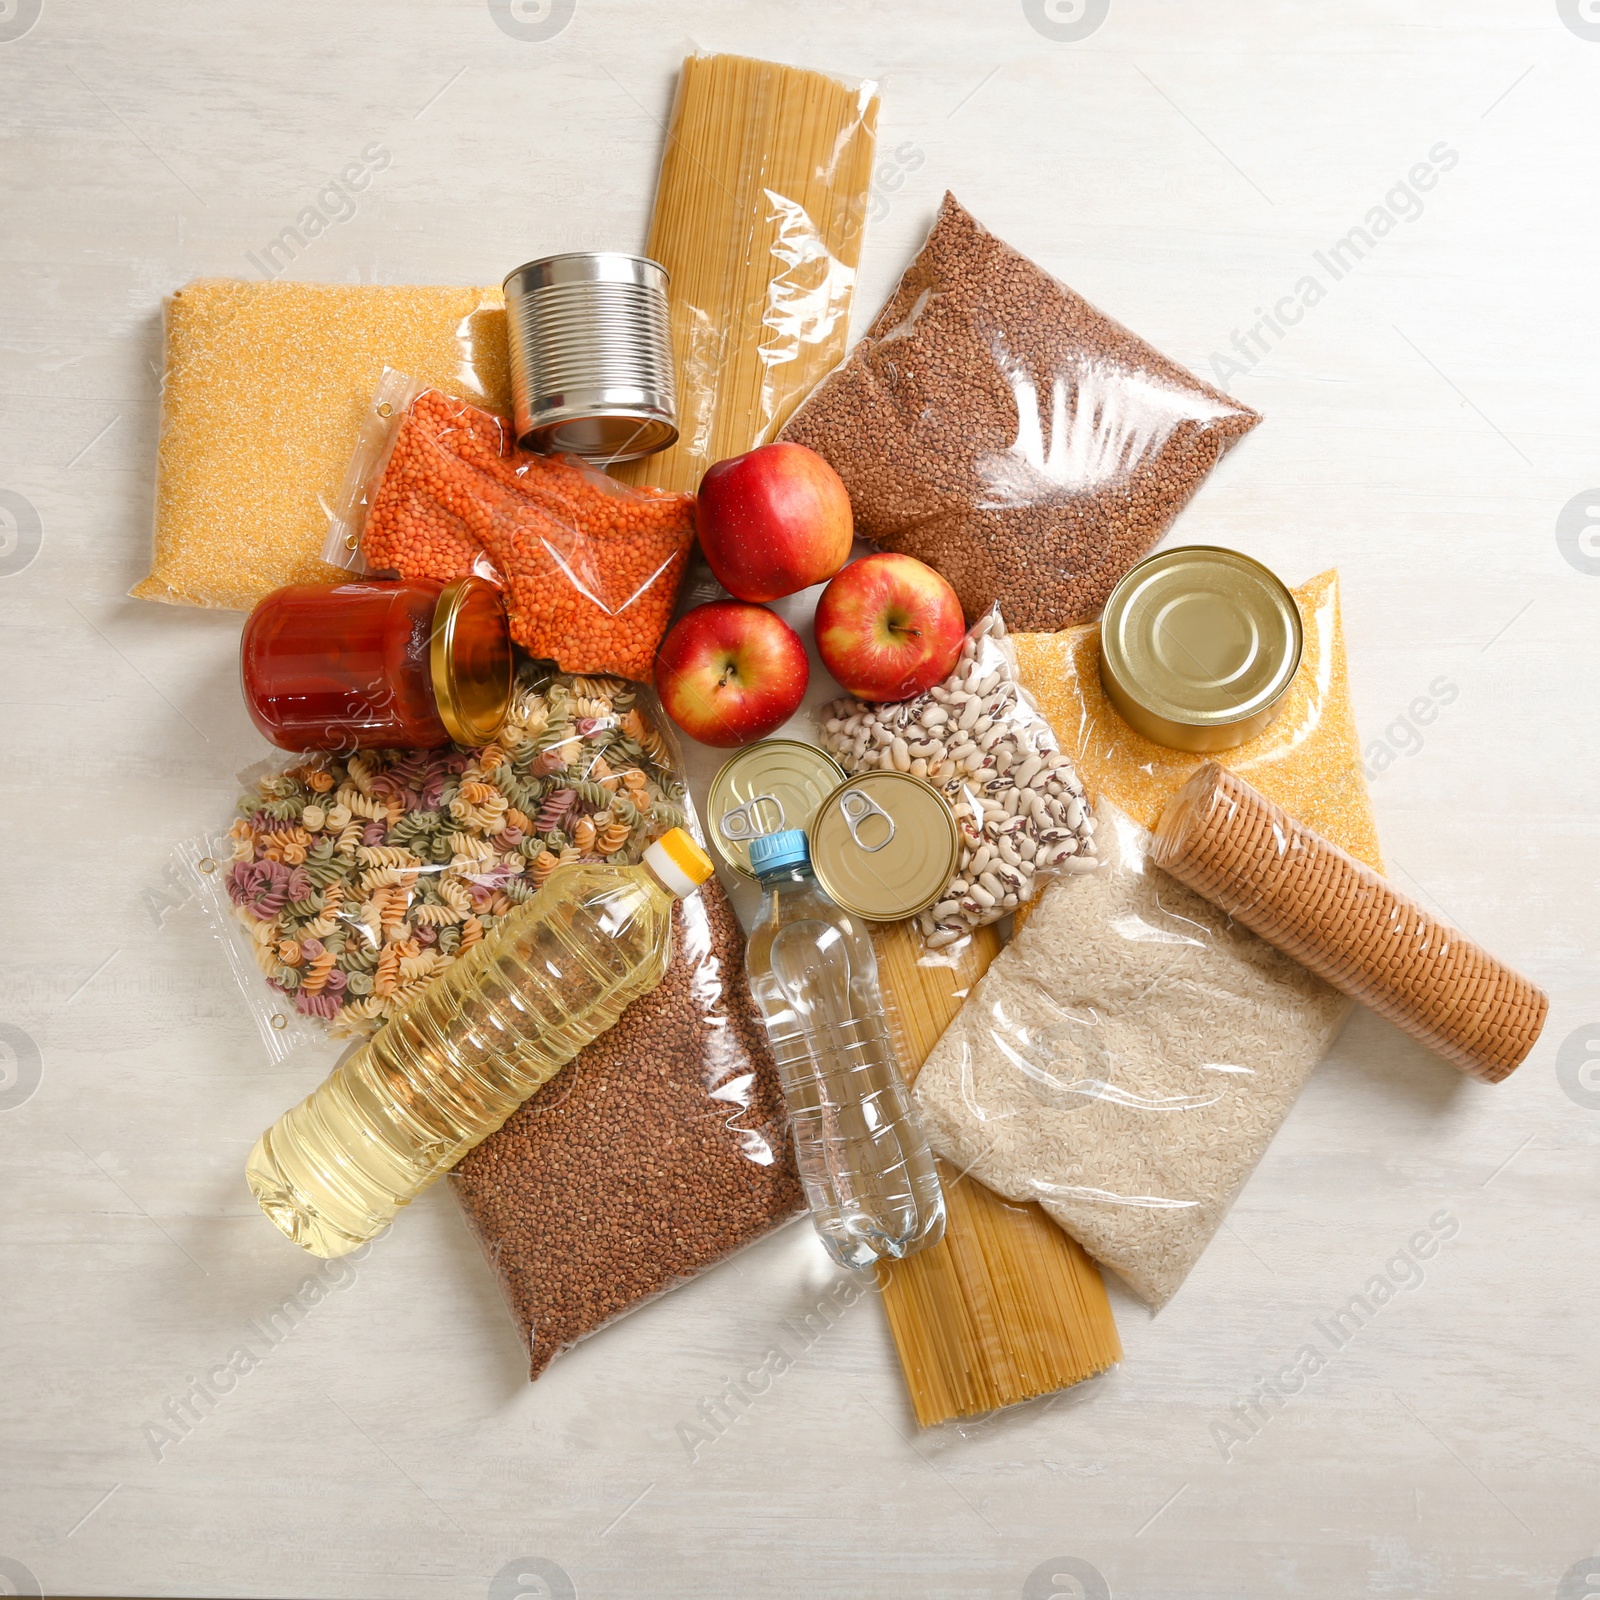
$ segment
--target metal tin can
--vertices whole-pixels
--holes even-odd
[[[807,829],[819,805],[844,777],[843,769],[820,748],[794,739],[767,739],[746,747],[725,762],[714,778],[708,794],[708,831],[719,853],[739,872],[752,878],[748,847],[750,838],[791,828]]]
[[[678,435],[665,268],[650,259],[616,252],[559,254],[521,265],[504,280],[516,435],[524,448],[546,452],[564,451],[607,463],[631,461],[669,447]]]
[[[923,780],[894,771],[876,770],[845,780],[824,799],[808,829],[812,868],[822,889],[840,906],[868,921],[887,922],[915,915],[936,903],[955,875],[960,859],[959,833],[952,808],[944,795]]]
[[[1232,749],[1258,734],[1274,720],[1301,663],[1304,625],[1291,592],[1273,572],[1247,555],[1219,547],[1193,546],[1171,549],[1146,558],[1124,576],[1108,598],[1101,621],[1101,680],[1112,705],[1135,730],[1160,745],[1193,753]]]

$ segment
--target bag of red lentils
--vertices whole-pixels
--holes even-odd
[[[714,878],[674,909],[674,951],[665,977],[454,1169],[453,1189],[498,1279],[529,1356],[530,1379],[536,1379],[555,1356],[619,1316],[697,1276],[803,1211],[777,1072],[745,980],[743,935],[724,892]]]
[[[325,546],[325,558],[343,566],[446,582],[473,573],[492,578],[505,588],[513,638],[530,653],[567,671],[648,680],[657,646],[672,614],[694,534],[693,496],[624,485],[577,456],[543,456],[517,448],[506,419],[434,389],[416,390],[402,374],[386,372],[370,407]]]

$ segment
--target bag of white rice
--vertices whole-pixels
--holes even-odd
[[[1150,834],[1104,800],[1096,808],[1102,869],[1052,884],[929,1056],[915,1087],[924,1125],[936,1151],[1009,1199],[1038,1202],[1058,1223],[1154,1309],[1166,1303],[1193,1267],[1349,1011],[1347,999],[1149,863]]]

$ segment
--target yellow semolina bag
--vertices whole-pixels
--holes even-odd
[[[1234,749],[1207,756],[1169,749],[1144,738],[1125,722],[1106,698],[1099,674],[1100,624],[1079,625],[1053,634],[1013,634],[1022,684],[1033,694],[1091,794],[1104,795],[1144,828],[1154,830],[1165,804],[1205,761],[1213,759],[1240,775],[1302,823],[1381,873],[1383,864],[1349,696],[1337,570],[1328,570],[1292,591],[1304,625],[1304,657],[1279,716],[1259,736]]]
[[[503,299],[499,289],[198,280],[170,296],[165,309],[165,353],[152,569],[130,592],[139,599],[248,611],[264,595],[289,583],[343,581],[348,574],[322,560],[321,550],[366,410],[386,366],[404,371],[419,383],[503,414],[510,409]]]

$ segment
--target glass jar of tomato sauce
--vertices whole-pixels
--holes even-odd
[[[493,739],[503,724],[512,690],[512,648],[503,597],[494,584],[469,576],[451,583],[362,581],[335,586],[295,585],[273,592],[259,603],[246,622],[241,645],[241,677],[245,701],[255,725],[268,740],[287,750],[346,750],[377,747],[426,748],[450,742],[478,746]]]

